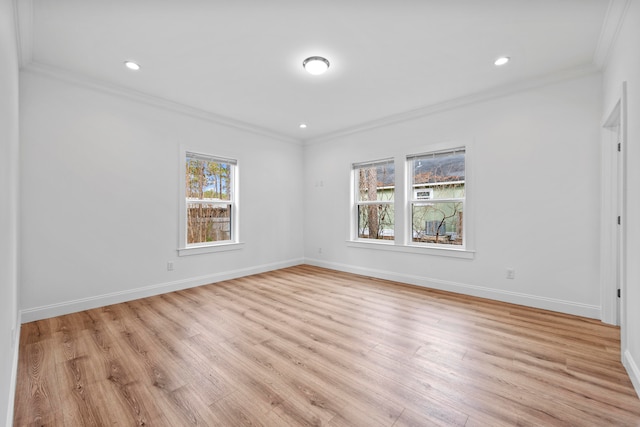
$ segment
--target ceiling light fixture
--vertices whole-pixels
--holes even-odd
[[[494,63],[497,66],[501,66],[506,64],[510,61],[510,57],[503,56],[495,60]]]
[[[330,63],[326,58],[318,56],[313,56],[308,58],[303,61],[303,66],[306,70],[308,72],[313,75],[319,75],[324,73],[328,70]]]
[[[307,124],[303,123],[302,122],[299,126],[300,129],[305,129],[307,128]]]
[[[140,65],[132,61],[125,61],[124,63],[127,68],[131,70],[136,71],[140,70]]]

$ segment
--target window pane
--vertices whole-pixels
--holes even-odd
[[[357,197],[358,201],[391,201],[394,199],[395,177],[395,171],[393,162],[380,162],[361,167],[357,166],[355,167],[357,183]]]
[[[392,240],[394,239],[394,218],[393,205],[387,204],[373,204],[369,205],[358,205],[358,237],[362,238]]]
[[[411,196],[413,200],[442,199],[449,198],[461,198],[465,197],[465,150],[457,150],[453,151],[411,157],[413,193]]]
[[[463,202],[432,202],[434,203],[416,204],[412,205],[412,241],[417,242],[457,245],[462,245],[463,241]]]
[[[188,154],[186,160],[186,194],[188,199],[209,200],[231,200],[232,195],[231,188],[231,169],[232,165],[229,163],[207,160],[200,157],[191,156]]]
[[[205,203],[187,203],[187,243],[190,244],[231,240],[231,204],[225,205]]]

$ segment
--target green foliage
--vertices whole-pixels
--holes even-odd
[[[186,189],[187,197],[200,199],[205,198],[225,200],[230,200],[231,178],[231,164],[212,161],[207,161],[195,158],[187,157],[186,162]]]

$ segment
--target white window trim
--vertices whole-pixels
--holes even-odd
[[[472,259],[476,256],[474,250],[456,248],[451,245],[442,245],[443,247],[430,246],[404,245],[398,244],[391,241],[365,241],[368,239],[359,239],[356,241],[347,240],[347,247],[363,249],[383,250],[387,251],[396,252],[450,257],[466,259]]]
[[[194,150],[181,146],[179,157],[180,165],[179,169],[180,173],[179,184],[179,231],[177,252],[179,256],[184,256],[240,250],[244,247],[244,243],[239,240],[239,219],[240,215],[239,200],[239,160],[233,156],[224,156],[207,154],[199,150]],[[187,235],[186,206],[187,202],[186,193],[186,159],[187,153],[200,155],[204,157],[223,161],[226,160],[234,162],[232,170],[233,196],[231,201],[209,200],[202,201],[205,203],[232,205],[231,230],[232,240],[192,244],[187,244]]]
[[[433,144],[412,150],[408,149],[395,153],[394,159],[396,180],[395,185],[395,205],[394,209],[395,225],[395,241],[357,238],[357,205],[355,201],[355,175],[353,166],[362,163],[360,158],[349,162],[349,171],[351,179],[350,202],[350,215],[348,235],[346,243],[347,247],[426,255],[442,256],[463,259],[475,259],[475,223],[473,169],[473,144],[468,141],[450,141],[445,143]],[[465,241],[463,247],[456,245],[414,243],[408,238],[411,234],[410,207],[411,201],[408,188],[412,191],[410,177],[407,167],[407,157],[413,155],[409,153],[428,153],[451,150],[457,148],[465,148],[465,212],[464,219]],[[383,154],[382,159],[387,158]]]
[[[211,253],[226,252],[230,251],[241,250],[244,246],[244,242],[235,242],[225,241],[225,242],[213,244],[203,245],[190,245],[187,247],[178,248],[178,256],[185,256],[202,254]]]

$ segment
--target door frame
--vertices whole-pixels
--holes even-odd
[[[621,340],[623,352],[626,347],[626,300],[625,296],[626,286],[626,225],[626,156],[627,139],[626,122],[626,82],[623,82],[620,95],[606,117],[602,126],[601,163],[601,233],[600,248],[601,270],[600,274],[601,300],[601,320],[607,323],[621,326]],[[617,289],[620,289],[620,298],[618,302]],[[620,151],[616,148],[619,141]],[[619,225],[618,215],[621,219]]]

